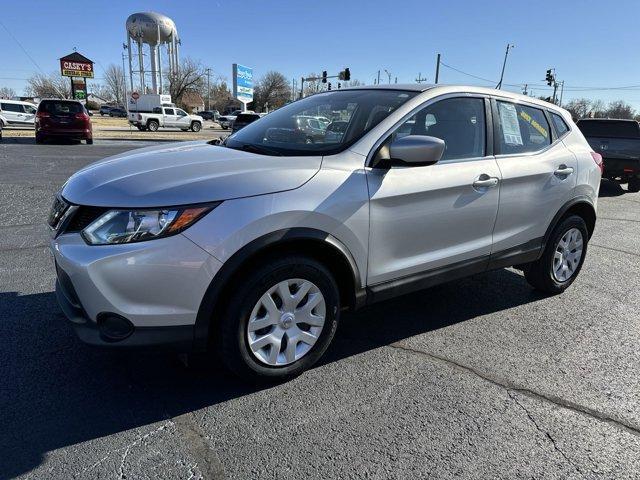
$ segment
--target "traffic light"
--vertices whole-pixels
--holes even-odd
[[[322,83],[327,83],[327,71],[323,71],[322,74]]]
[[[337,88],[340,89],[341,88],[341,84],[340,81],[337,85]]]
[[[545,78],[548,85],[550,86],[553,84],[554,78],[554,77],[552,73],[552,69],[548,69],[546,73],[546,77]]]
[[[332,85],[331,82],[328,82],[328,90],[331,90],[332,89]]]
[[[344,71],[344,78],[342,78],[346,81],[349,81],[350,79],[350,70],[347,66]]]

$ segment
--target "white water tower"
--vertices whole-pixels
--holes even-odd
[[[180,41],[174,21],[165,15],[153,12],[143,12],[130,15],[126,22],[128,56],[129,60],[129,73],[131,90],[134,91],[134,75],[138,76],[136,83],[142,93],[163,93],[163,75],[162,46],[166,46],[166,50],[168,58],[168,66],[170,75],[177,72],[179,59],[179,50]],[[144,53],[144,45],[148,45],[149,55]],[[137,57],[137,65],[134,70],[134,57]],[[151,82],[146,81],[150,77]],[[147,55],[149,60],[145,61]]]

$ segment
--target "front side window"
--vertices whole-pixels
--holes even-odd
[[[177,109],[176,112],[177,115],[183,117],[181,116],[185,116],[187,115],[186,112],[180,109]]]
[[[551,144],[551,139],[549,125],[543,111],[532,107],[501,101],[497,101],[498,116],[497,120],[498,128],[498,142],[501,154],[514,154],[540,151]]]
[[[224,145],[230,148],[253,151],[273,155],[325,155],[338,153],[354,143],[409,99],[414,97],[419,92],[399,90],[358,89],[354,90],[333,91],[317,94],[284,106],[228,137]]]
[[[33,106],[29,105],[23,105],[25,113],[30,114],[34,114],[36,113],[36,109]]]
[[[445,140],[445,149],[442,160],[484,157],[485,153],[486,133],[484,103],[483,98],[451,98],[439,101],[424,108],[404,122],[391,136],[391,141],[409,135],[422,135],[431,136]]]

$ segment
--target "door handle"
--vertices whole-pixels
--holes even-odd
[[[481,174],[473,183],[473,187],[477,189],[480,188],[489,188],[497,186],[499,179],[496,177],[491,177],[486,174]]]
[[[558,176],[559,177],[565,177],[570,175],[573,173],[574,169],[573,167],[567,167],[566,165],[562,164],[554,171],[554,175]]]

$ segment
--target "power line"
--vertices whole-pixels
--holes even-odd
[[[4,23],[0,21],[0,25],[2,25],[2,26],[8,34],[21,49],[30,60],[43,75],[45,73],[44,72],[38,64],[31,56],[23,46],[4,24]]]

